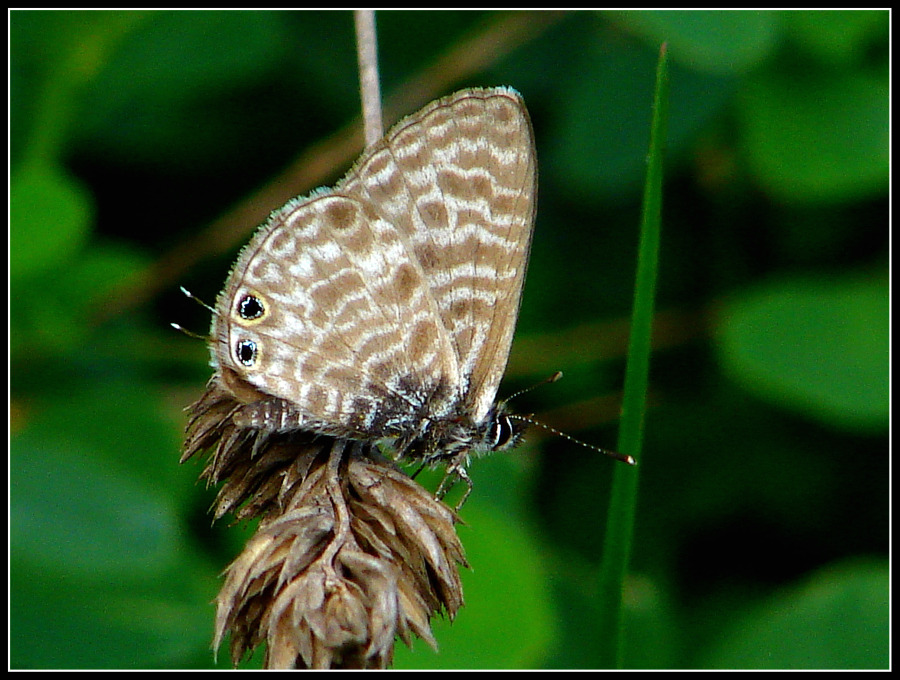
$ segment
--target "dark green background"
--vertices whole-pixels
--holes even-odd
[[[593,444],[613,446],[632,288],[656,53],[666,39],[671,53],[671,113],[656,331],[631,577],[626,588],[626,663],[633,668],[886,668],[888,664],[888,12],[583,12],[518,18],[551,26],[450,88],[506,84],[522,92],[534,122],[540,167],[539,213],[517,338],[502,396],[562,369],[567,378],[517,399],[516,407]],[[205,344],[171,330],[170,320],[204,333],[209,314],[177,293],[179,283],[211,303],[235,255],[197,261],[160,295],[97,323],[109,297],[191,236],[278,174],[294,157],[350,119],[359,110],[351,14],[345,12],[13,12],[11,18],[10,364],[11,368],[11,663],[13,667],[208,667],[218,574],[240,548],[252,528],[209,524],[213,492],[196,483],[198,464],[178,465],[184,406],[199,395],[210,372]],[[464,574],[467,605],[452,625],[436,620],[437,656],[423,643],[397,650],[398,668],[582,668],[595,666],[595,593],[612,460],[537,430],[517,452],[478,460],[470,470],[476,486],[459,530],[473,568]],[[496,13],[384,12],[378,14],[382,86],[385,93],[502,16]]]

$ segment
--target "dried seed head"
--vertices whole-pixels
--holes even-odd
[[[391,664],[395,636],[411,645],[413,633],[437,648],[429,624],[431,616],[445,611],[452,619],[464,603],[457,565],[466,565],[463,549],[454,530],[455,514],[385,459],[372,444],[293,433],[264,433],[237,426],[231,418],[240,404],[213,379],[202,398],[189,408],[191,416],[182,461],[205,449],[212,452],[202,476],[212,483],[222,483],[216,502],[215,517],[232,511],[239,518],[262,517],[256,533],[228,569],[217,603],[215,648],[230,631],[233,664],[264,641],[267,645],[265,664],[268,668],[385,668]]]

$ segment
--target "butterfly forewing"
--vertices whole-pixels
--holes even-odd
[[[418,114],[401,122],[357,165],[339,186],[350,194],[363,196],[404,235],[426,277],[443,324],[451,336],[458,359],[466,405],[473,420],[480,423],[492,406],[510,349],[528,258],[536,204],[536,161],[530,121],[519,96],[510,90],[467,90],[430,104]]]

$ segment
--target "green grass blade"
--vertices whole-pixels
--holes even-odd
[[[643,200],[641,232],[638,256],[635,291],[618,448],[619,452],[631,455],[641,463],[641,448],[651,345],[651,332],[659,250],[663,175],[663,149],[665,140],[668,105],[668,66],[667,47],[663,44],[658,64],[647,175]],[[622,598],[624,580],[629,560],[636,505],[639,467],[616,465],[614,473],[602,560],[599,574],[600,638],[598,642],[602,668],[621,667],[623,656]]]

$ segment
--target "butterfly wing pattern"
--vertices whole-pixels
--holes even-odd
[[[242,427],[278,432],[302,430],[360,441],[392,439],[400,455],[429,462],[452,461],[460,477],[470,451],[503,449],[517,440],[520,426],[507,418],[495,398],[508,358],[526,272],[536,205],[536,160],[530,120],[518,94],[508,88],[464,90],[434,102],[394,126],[381,141],[369,148],[336,186],[288,203],[271,217],[242,252],[218,300],[212,331],[212,355],[221,384],[243,404],[233,418]]]

